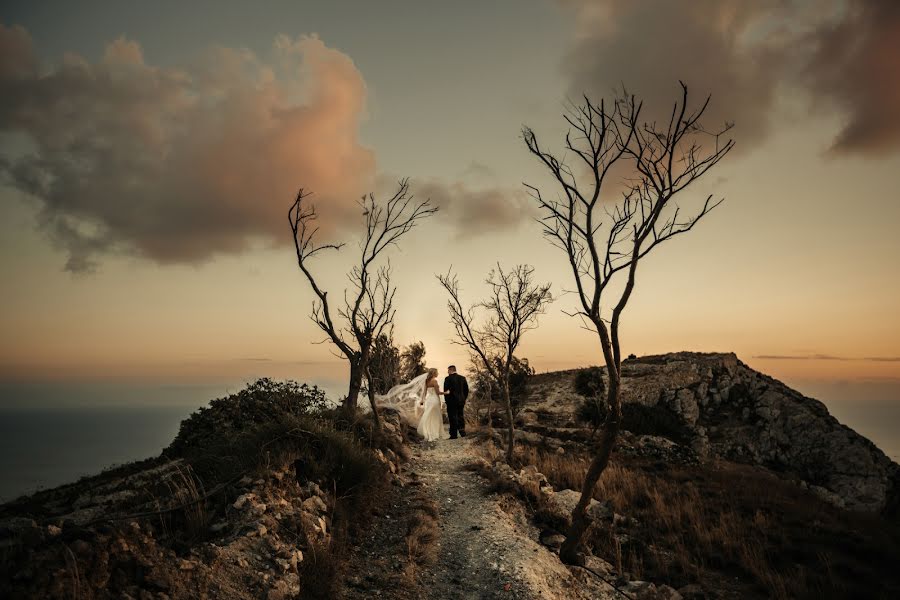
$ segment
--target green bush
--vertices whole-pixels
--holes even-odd
[[[605,420],[608,412],[606,404],[602,399],[594,397],[587,397],[582,400],[576,408],[576,418],[580,421],[591,425],[595,429],[601,426]]]
[[[663,406],[647,406],[635,403],[622,403],[622,428],[638,435],[653,435],[665,437],[679,443],[684,443],[689,438],[689,434],[679,416],[671,410]]]
[[[275,381],[265,377],[250,384],[242,390],[226,397],[212,400],[207,407],[201,407],[181,423],[177,436],[163,452],[166,457],[180,457],[190,447],[202,448],[211,444],[215,445],[224,437],[229,437],[252,431],[259,426],[291,418],[321,414],[327,405],[324,392],[317,387],[290,381]]]
[[[604,370],[598,367],[591,367],[577,371],[574,382],[574,387],[577,394],[584,398],[576,408],[576,417],[579,421],[590,424],[595,430],[602,425],[606,418],[608,411],[605,396],[605,385],[603,379]]]
[[[594,397],[599,398],[604,395],[605,388],[605,384],[603,379],[604,369],[597,367],[590,367],[578,371],[575,376],[574,385],[576,393],[587,398]]]
[[[522,406],[527,389],[528,379],[536,372],[530,365],[527,358],[519,358],[514,356],[510,362],[510,373],[509,378],[510,400],[513,414],[517,415]],[[488,398],[501,410],[504,406],[500,383],[493,380],[485,370],[477,370],[474,378],[473,395]],[[499,357],[492,357],[496,371],[502,371],[502,362]]]

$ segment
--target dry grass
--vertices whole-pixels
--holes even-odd
[[[433,564],[437,557],[438,548],[437,544],[440,534],[438,522],[439,509],[436,503],[427,497],[420,497],[412,508],[412,512],[409,518],[406,535],[406,540],[408,559],[418,567],[423,567]]]
[[[71,549],[66,545],[64,555],[66,566],[66,571],[69,575],[71,596],[72,600],[87,600],[93,597],[93,593],[89,586],[84,586],[77,559]]]
[[[702,581],[742,595],[774,598],[844,596],[868,589],[875,598],[900,585],[892,565],[900,564],[900,538],[885,522],[840,511],[806,492],[758,468],[726,463],[689,467],[615,457],[596,486],[595,499],[607,503],[614,512],[631,518],[625,522],[596,524],[590,532],[589,543],[593,552],[634,576],[679,586]],[[513,466],[535,465],[556,489],[579,489],[588,465],[588,457],[562,454],[519,444]],[[502,457],[502,450],[487,442],[480,450],[485,459],[492,460]],[[546,521],[547,515],[537,510],[534,518]]]
[[[184,526],[189,538],[196,538],[207,529],[209,522],[209,516],[206,509],[206,505],[203,501],[205,493],[202,483],[196,475],[190,465],[185,465],[184,467],[178,466],[172,476],[165,479],[164,483],[168,489],[168,496],[174,505],[183,507]]]

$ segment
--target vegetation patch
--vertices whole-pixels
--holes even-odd
[[[781,598],[814,597],[899,597],[900,577],[893,566],[900,564],[900,532],[896,525],[875,516],[851,513],[832,506],[808,492],[760,468],[726,462],[697,465],[674,465],[616,453],[595,490],[595,498],[609,508],[610,519],[595,522],[589,531],[587,542],[591,551],[631,576],[677,587],[698,583],[710,597]],[[587,455],[559,454],[539,447],[518,444],[513,468],[534,465],[556,489],[579,489],[589,463]],[[567,525],[556,512],[535,506],[531,516],[539,526],[563,530]],[[478,448],[488,461],[501,456],[501,450],[490,441]]]

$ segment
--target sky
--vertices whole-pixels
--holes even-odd
[[[684,79],[695,103],[711,95],[706,122],[734,122],[735,151],[679,199],[686,206],[711,194],[726,201],[691,232],[662,246],[643,262],[635,293],[623,320],[623,350],[640,355],[685,350],[729,353],[811,395],[900,401],[900,235],[896,174],[900,168],[900,4],[887,0],[803,1],[503,0],[491,2],[386,2],[157,2],[3,2],[0,17],[0,381],[77,381],[208,382],[269,376],[341,383],[347,372],[308,317],[313,297],[294,259],[286,213],[298,188],[313,190],[325,237],[350,242],[340,254],[324,257],[313,268],[333,297],[342,295],[363,221],[355,202],[363,193],[388,194],[399,177],[409,177],[416,197],[430,198],[441,210],[389,252],[398,288],[395,342],[424,341],[429,365],[467,364],[466,354],[453,343],[444,294],[434,275],[454,268],[469,302],[485,294],[483,280],[493,265],[533,264],[538,280],[552,282],[558,300],[525,339],[520,352],[541,372],[601,363],[597,338],[564,313],[574,303],[565,257],[542,239],[523,181],[556,193],[540,164],[527,153],[520,130],[529,125],[547,147],[561,150],[567,127],[562,114],[579,97],[608,98],[622,85],[643,100],[648,119],[668,112]]]

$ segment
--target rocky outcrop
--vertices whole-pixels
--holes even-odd
[[[765,466],[797,480],[820,496],[837,505],[848,509],[870,512],[892,510],[900,493],[900,468],[870,441],[836,420],[821,402],[805,396],[774,379],[748,367],[733,354],[707,354],[683,352],[628,360],[624,362],[622,391],[624,427],[634,433],[663,435],[692,449],[698,456],[723,459]],[[561,427],[574,426],[574,409],[581,400],[574,391],[575,370],[537,375],[530,380],[525,412],[533,412],[541,422],[552,422]]]
[[[379,496],[375,491],[395,481],[405,458],[401,456],[405,437],[398,413],[384,411],[382,433],[339,431],[324,418],[289,421],[286,411],[278,415],[277,428],[261,420],[261,427],[244,427],[239,434],[266,433],[253,445],[223,443],[236,434],[225,417],[236,411],[233,403],[222,401],[185,423],[179,436],[184,450],[125,466],[0,506],[0,598],[136,598],[161,600],[198,597],[287,599],[298,597],[311,581],[321,586],[323,566],[338,560],[328,554],[333,537],[346,537],[350,522],[332,520]],[[268,396],[256,402],[244,402],[239,408],[264,412],[271,404]],[[240,463],[234,450],[250,451],[252,456]],[[216,437],[210,420],[223,431]],[[241,471],[236,475],[231,463],[240,464]]]

